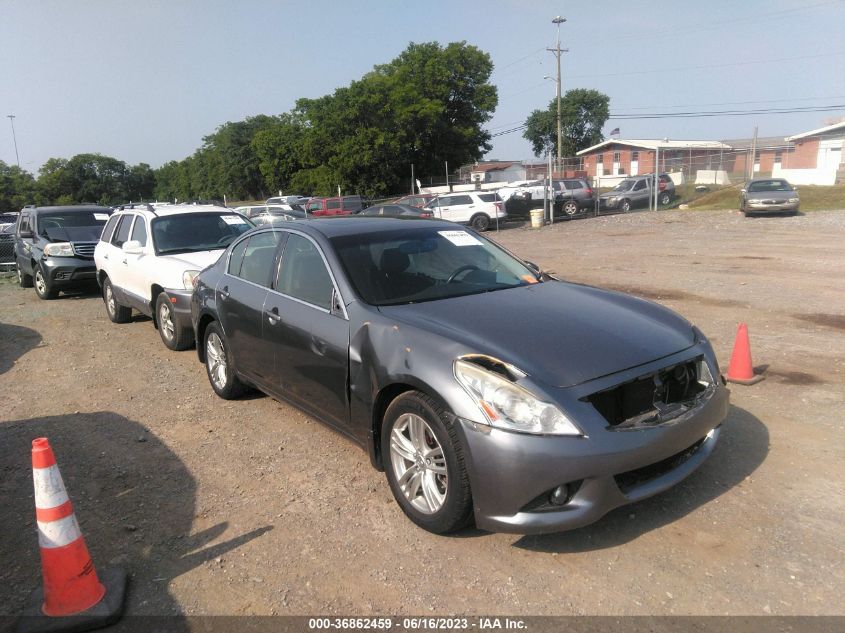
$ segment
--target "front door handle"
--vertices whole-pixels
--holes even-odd
[[[224,299],[228,299],[230,295],[229,291],[228,290],[228,286],[227,286],[220,290],[220,294]]]
[[[108,254],[104,254],[103,257],[103,258],[107,260],[109,259]]]
[[[125,265],[127,265],[127,259],[123,259],[122,262]]]
[[[268,318],[268,322],[272,325],[278,324],[280,317],[277,306],[271,309],[265,312]]]

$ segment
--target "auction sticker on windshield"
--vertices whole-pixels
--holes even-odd
[[[96,212],[92,215],[94,215],[94,219],[98,221],[107,221],[109,218],[109,214],[105,213],[96,213]]]
[[[224,220],[223,221],[230,225],[246,224],[245,220],[239,216],[233,215],[224,215],[220,217]]]
[[[483,245],[481,242],[471,235],[464,231],[454,230],[456,231],[439,231],[438,233],[455,245],[458,246]]]

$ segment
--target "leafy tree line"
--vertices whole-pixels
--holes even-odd
[[[10,166],[0,160],[0,210],[18,210],[28,204],[71,204],[87,202],[107,205],[125,201],[150,199],[154,196],[155,184],[155,172],[149,165],[144,163],[131,166],[120,160],[98,154],[80,154],[69,159],[51,158],[40,168],[38,178],[16,166]]]

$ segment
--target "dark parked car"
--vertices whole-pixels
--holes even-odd
[[[36,294],[43,299],[54,299],[60,291],[96,283],[96,270],[93,254],[103,228],[112,212],[112,208],[90,205],[77,206],[25,207],[20,213],[15,230],[15,260],[20,287],[35,287]]]
[[[785,179],[770,178],[750,180],[741,191],[740,208],[747,217],[757,213],[797,214],[799,210],[799,197],[797,192]]]
[[[403,217],[432,218],[433,214],[430,210],[424,209],[406,204],[390,203],[375,205],[360,212],[361,216]]]
[[[14,246],[14,234],[15,226],[19,213],[0,213],[0,270],[15,267]]]
[[[406,204],[415,207],[421,208],[427,205],[435,196],[432,194],[411,194],[398,198],[392,202],[396,204]]]
[[[191,305],[200,361],[204,361],[212,389],[222,398],[236,398],[249,385],[301,407],[367,449],[372,465],[384,470],[396,501],[411,520],[438,534],[456,530],[473,519],[481,529],[526,533],[556,531],[587,525],[617,506],[643,499],[673,486],[695,470],[713,451],[729,401],[711,345],[699,330],[667,308],[631,296],[553,279],[471,230],[437,220],[373,218],[340,218],[321,222],[279,224],[250,231],[231,244],[217,262],[198,275]]]
[[[554,194],[554,212],[556,218],[567,218],[593,211],[595,207],[594,191],[588,180],[581,178],[572,178],[552,181],[552,190]],[[528,217],[530,209],[544,207],[543,181],[538,182],[517,188],[516,192],[507,200],[506,205],[509,216],[517,216]]]

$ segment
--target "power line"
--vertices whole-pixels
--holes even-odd
[[[664,105],[666,104],[643,106],[620,106],[631,110],[644,110],[656,108],[669,108],[692,107],[714,106],[737,105],[742,105],[768,103],[780,103],[800,101],[826,100],[829,99],[845,99],[845,95],[837,95],[833,96],[809,97],[784,99],[758,100],[727,102],[719,102],[692,104],[686,104]]]
[[[834,104],[823,106],[813,106],[790,108],[777,108],[742,110],[699,111],[687,112],[669,112],[634,114],[621,113],[617,114],[611,113],[608,120],[660,119],[683,118],[701,118],[721,116],[739,116],[785,114],[798,113],[832,111],[845,109],[845,104]],[[526,129],[527,125],[523,124],[491,135],[492,138],[520,131]]]
[[[609,77],[637,75],[659,73],[688,70],[698,70],[702,69],[711,70],[715,68],[723,68],[759,64],[778,63],[788,61],[792,61],[814,59],[845,54],[845,51],[836,51],[820,54],[803,56],[776,58],[761,60],[738,62],[734,62],[719,64],[711,64],[670,68],[662,67],[658,69],[630,71],[601,74],[569,75],[570,78],[586,78]]]

